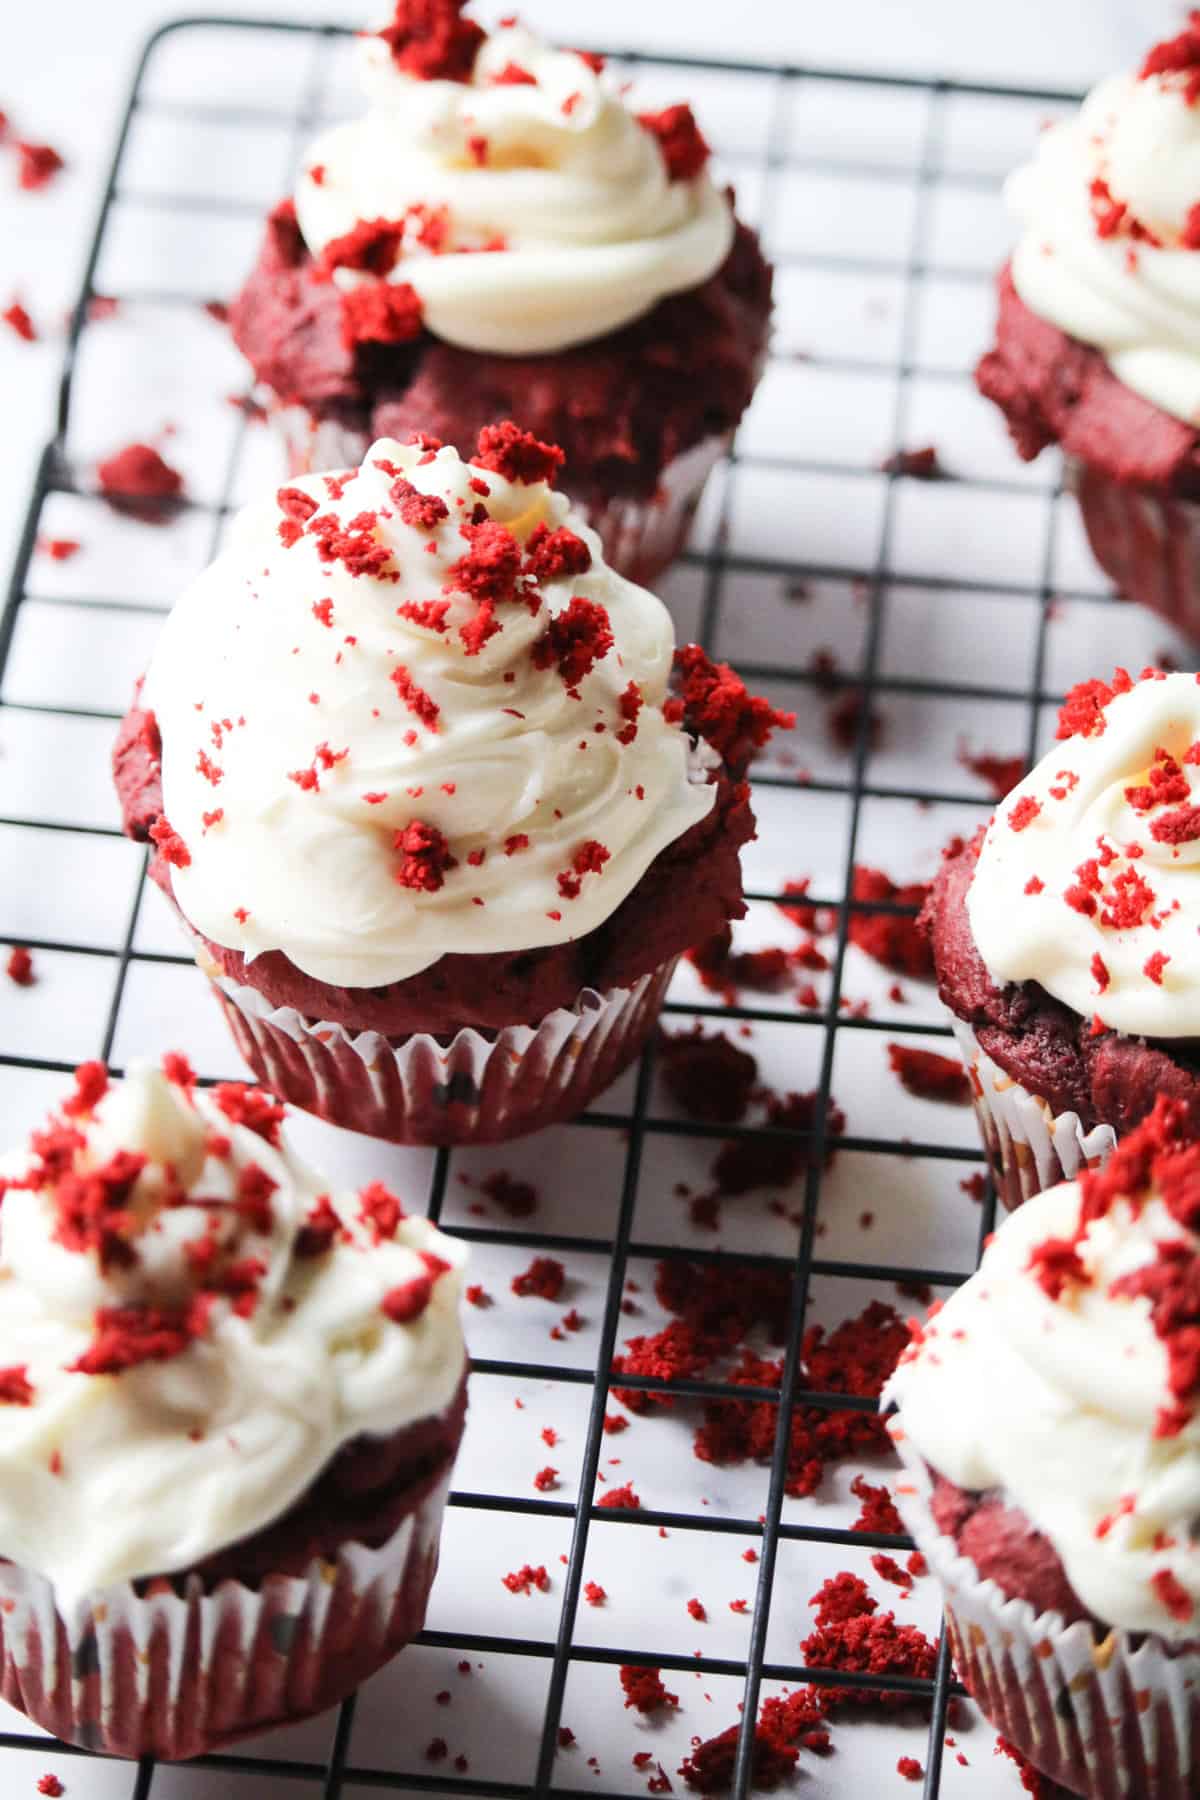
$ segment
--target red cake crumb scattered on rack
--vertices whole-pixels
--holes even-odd
[[[9,952],[5,965],[5,971],[8,978],[13,984],[22,987],[31,987],[37,980],[31,951],[23,945],[14,945]]]

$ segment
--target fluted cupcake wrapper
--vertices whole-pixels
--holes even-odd
[[[1200,503],[1141,486],[1120,482],[1076,458],[1066,459],[1067,486],[1075,493],[1093,556],[1124,596],[1151,608],[1191,638],[1200,642]]]
[[[340,1024],[311,1022],[292,1007],[274,1007],[255,990],[219,973],[201,957],[242,1053],[259,1081],[281,1097],[338,1125],[396,1142],[439,1145],[502,1141],[575,1116],[637,1056],[654,1026],[677,960],[673,957],[626,989],[583,990],[573,1007],[557,1009],[535,1024],[507,1027],[491,1033],[467,1027],[446,1040],[420,1032],[395,1042],[375,1031],[352,1033]]]
[[[970,1026],[954,1017],[952,1024],[970,1084],[973,1105],[1000,1199],[1011,1211],[1036,1194],[1064,1180],[1074,1179],[1082,1169],[1101,1166],[1118,1140],[1112,1127],[1102,1124],[1087,1131],[1075,1112],[1053,1113],[1048,1104],[1005,1072],[983,1049]]]
[[[61,1606],[48,1579],[11,1563],[0,1563],[0,1693],[45,1730],[89,1749],[131,1757],[187,1758],[259,1730],[311,1716],[339,1702],[420,1632],[437,1565],[440,1528],[451,1481],[448,1468],[415,1492],[413,1506],[391,1537],[378,1549],[348,1541],[333,1557],[314,1561],[304,1576],[269,1575],[252,1587],[228,1578],[206,1593],[199,1575],[154,1580],[140,1594],[130,1582],[105,1588],[77,1606]]]
[[[712,434],[671,460],[661,471],[655,493],[648,499],[616,496],[599,505],[572,492],[569,467],[560,485],[584,520],[600,537],[607,563],[626,578],[651,587],[683,549],[705,484],[713,468],[729,448],[733,432]],[[300,405],[274,403],[269,410],[284,441],[288,470],[293,477],[361,464],[373,439],[360,429],[334,420],[316,418]]]
[[[929,1506],[930,1476],[924,1464],[901,1440],[896,1446],[906,1466],[895,1496],[901,1516],[943,1589],[947,1625],[957,1673],[990,1722],[1044,1774],[1089,1800],[1193,1800],[1200,1787],[1200,1645],[1184,1646],[1172,1654],[1163,1640],[1113,1630],[1100,1642],[1086,1620],[1066,1625],[1059,1613],[1038,1614],[1027,1601],[1007,1597],[938,1529]]]

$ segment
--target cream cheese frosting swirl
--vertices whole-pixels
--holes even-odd
[[[1119,671],[1114,690],[1091,682],[1070,696],[1063,715],[1075,733],[1056,745],[999,806],[986,832],[966,900],[972,935],[988,971],[997,982],[1033,980],[1074,1011],[1123,1033],[1154,1038],[1200,1037],[1200,686],[1194,674],[1150,675],[1133,684]]]
[[[517,355],[550,353],[607,334],[644,314],[666,295],[700,285],[723,263],[734,237],[732,210],[705,170],[674,180],[658,140],[626,107],[612,82],[575,52],[549,49],[522,27],[501,27],[483,42],[467,80],[419,79],[396,64],[386,43],[370,35],[358,47],[369,109],[364,119],[332,128],[312,145],[294,197],[304,239],[316,257],[364,221],[415,219],[390,279],[410,284],[420,298],[426,327],[444,341],[475,351]],[[333,278],[346,289],[368,278],[341,268]],[[420,227],[433,216],[437,232]]]
[[[1152,1631],[1174,1640],[1196,1637],[1200,1587],[1200,1419],[1192,1412],[1180,1431],[1161,1433],[1160,1418],[1174,1409],[1166,1347],[1152,1324],[1150,1299],[1129,1291],[1159,1258],[1164,1241],[1195,1258],[1200,1242],[1181,1227],[1154,1187],[1092,1219],[1076,1247],[1083,1280],[1066,1282],[1055,1299],[1038,1252],[1048,1239],[1064,1246],[1073,1242],[1081,1221],[1081,1187],[1074,1182],[1040,1192],[1004,1221],[991,1240],[980,1268],[925,1325],[883,1394],[899,1410],[889,1427],[905,1462],[917,1469],[920,1461],[966,1491],[993,1491],[1020,1508],[1057,1551],[1075,1594],[1098,1620],[1132,1632]]]
[[[463,463],[454,450],[378,441],[357,471],[306,478],[238,518],[225,553],[177,603],[145,677],[143,704],[157,715],[175,900],[205,938],[253,957],[279,949],[306,975],[340,987],[379,987],[417,973],[445,954],[507,952],[568,942],[599,926],[628,895],[656,855],[712,810],[716,756],[664,713],[675,638],[663,604],[604,565],[598,541],[543,479],[512,479],[487,464],[543,452],[508,426],[484,434],[503,446],[479,464]]]
[[[0,1554],[51,1579],[64,1606],[104,1585],[184,1569],[282,1517],[344,1446],[361,1434],[384,1437],[449,1408],[465,1370],[458,1311],[464,1250],[421,1218],[409,1218],[379,1184],[361,1194],[330,1194],[279,1138],[283,1108],[260,1091],[232,1084],[203,1093],[193,1087],[181,1058],[167,1058],[168,1074],[141,1065],[107,1089],[101,1064],[81,1068],[77,1092],[27,1150],[4,1159],[0,1315]]]
[[[1043,131],[1033,162],[1012,174],[1007,189],[1008,203],[1024,229],[1012,257],[1012,277],[1019,296],[1033,312],[1101,352],[1114,375],[1129,388],[1168,413],[1192,425],[1200,424],[1200,220],[1200,110],[1190,102],[1187,78],[1173,72],[1114,76],[1095,87],[1076,116]]]

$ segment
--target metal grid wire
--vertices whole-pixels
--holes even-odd
[[[778,1549],[789,1540],[884,1550],[909,1549],[908,1540],[783,1520],[789,1423],[795,1405],[847,1411],[872,1403],[806,1389],[801,1354],[813,1276],[955,1285],[963,1276],[951,1270],[820,1258],[816,1253],[816,1220],[827,1147],[979,1164],[979,1151],[850,1134],[827,1138],[826,1113],[839,1034],[897,1028],[843,1009],[843,975],[852,913],[904,910],[849,899],[864,799],[980,804],[980,793],[869,780],[872,701],[886,693],[956,700],[1013,699],[1013,687],[887,673],[880,668],[886,593],[892,579],[895,511],[903,477],[887,473],[877,558],[862,568],[748,558],[730,549],[730,512],[736,472],[756,460],[735,451],[723,471],[713,551],[687,557],[702,573],[701,639],[714,645],[731,590],[742,575],[859,579],[865,588],[865,643],[860,669],[820,677],[863,696],[847,777],[813,779],[804,791],[844,796],[850,808],[842,880],[836,891],[807,897],[836,914],[836,948],[825,1006],[787,1016],[792,1031],[822,1034],[813,1132],[778,1134],[805,1145],[804,1219],[791,1272],[791,1326],[778,1390],[622,1375],[620,1386],[699,1398],[776,1401],[778,1425],[762,1520],[668,1511],[598,1512],[594,1504],[612,1359],[621,1325],[623,1291],[629,1258],[721,1260],[725,1252],[635,1241],[634,1218],[643,1153],[650,1131],[729,1140],[739,1128],[648,1118],[653,1052],[640,1065],[630,1114],[593,1109],[579,1124],[625,1131],[626,1149],[614,1237],[464,1229],[462,1234],[521,1249],[599,1253],[611,1259],[598,1356],[592,1369],[501,1359],[475,1360],[479,1373],[589,1385],[592,1391],[577,1503],[456,1492],[450,1504],[572,1522],[557,1634],[545,1640],[426,1631],[419,1642],[463,1654],[494,1652],[543,1659],[551,1668],[533,1786],[466,1775],[354,1767],[351,1756],[355,1700],[342,1705],[326,1760],[307,1762],[223,1754],[201,1758],[201,1767],[292,1777],[302,1790],[336,1800],[350,1783],[391,1791],[546,1797],[581,1791],[608,1800],[604,1786],[571,1787],[556,1782],[556,1746],[571,1662],[640,1663],[734,1677],[743,1684],[742,1726],[733,1789],[736,1800],[750,1793],[754,1724],[763,1680],[893,1689],[932,1699],[924,1791],[928,1800],[940,1793],[946,1706],[955,1689],[944,1642],[934,1682],[871,1675],[868,1679],[766,1659]],[[735,1660],[575,1641],[589,1530],[600,1515],[607,1526],[658,1525],[750,1537],[760,1548],[747,1655]],[[889,441],[897,452],[909,443],[911,387],[916,365],[918,303],[927,262],[931,210],[940,184],[945,107],[957,95],[1062,104],[1078,98],[1068,94],[663,57],[626,56],[624,64],[678,73],[684,94],[689,75],[704,72],[755,79],[770,116],[762,174],[763,224],[779,206],[782,173],[845,171],[835,158],[789,157],[786,124],[794,93],[806,78],[871,93],[908,91],[928,102],[908,247],[900,261],[814,253],[774,258],[785,267],[899,277],[902,294],[898,361],[836,356],[806,358],[812,368],[895,377]],[[297,153],[319,114],[325,63],[342,29],[215,18],[169,24],[147,44],[130,95],[69,335],[55,432],[42,457],[0,628],[0,709],[111,719],[102,709],[20,703],[4,697],[2,684],[47,503],[53,495],[89,493],[73,472],[66,450],[76,364],[105,240],[117,208],[138,202],[124,187],[130,128],[141,115],[172,108],[145,95],[146,72],[161,42],[191,25],[252,32],[312,38],[310,80],[290,126]],[[1033,585],[922,576],[919,584],[1036,602],[1036,640],[1027,690],[1026,757],[1035,758],[1040,710],[1054,699],[1045,682],[1057,484],[1046,486],[1041,577]],[[111,1058],[131,968],[140,961],[186,965],[190,959],[135,947],[145,874],[144,860],[120,945],[110,1007],[94,1054]],[[210,519],[208,552],[215,553],[233,503],[242,421],[215,504],[189,503]],[[697,1017],[780,1023],[778,1009],[689,1003],[667,1009]],[[793,684],[815,698],[813,668],[742,662],[748,678]],[[840,463],[767,459],[771,467],[799,476],[865,474]],[[5,1054],[0,1066],[65,1073],[76,1059]],[[31,948],[112,958],[112,946],[32,938]],[[443,1151],[436,1156],[428,1211],[440,1218],[451,1158]],[[148,1758],[133,1773],[130,1793],[138,1800],[152,1795],[156,1768]],[[116,832],[27,817],[0,817],[0,826]],[[207,115],[235,126],[263,116],[214,102]],[[756,788],[796,788],[796,777],[783,771],[758,776]],[[0,1748],[45,1748],[45,1739],[0,1733]],[[1028,484],[981,480],[963,485],[1028,494]],[[906,1035],[946,1036],[943,1024],[903,1024]],[[989,1193],[980,1217],[980,1241],[994,1225],[994,1197]],[[135,601],[104,600],[108,611],[153,611]],[[181,296],[117,294],[116,298],[164,301]],[[779,1267],[779,1258],[738,1258]]]

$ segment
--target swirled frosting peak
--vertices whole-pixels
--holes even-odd
[[[663,604],[604,565],[598,541],[550,487],[561,455],[508,424],[485,429],[475,463],[433,443],[376,442],[359,469],[305,478],[240,516],[226,551],[174,608],[145,679],[143,699],[160,728],[165,820],[154,833],[173,870],[174,895],[190,923],[209,940],[253,956],[279,949],[305,974],[339,987],[376,987],[409,977],[448,953],[507,952],[568,942],[601,924],[630,892],[656,855],[712,810],[714,753],[692,744],[667,693],[675,642]]]
[[[482,352],[539,355],[602,336],[648,312],[662,297],[707,281],[728,255],[734,231],[731,209],[706,172],[707,149],[686,105],[639,118],[630,112],[596,56],[550,49],[514,22],[488,35],[462,15],[462,3],[400,0],[393,21],[361,44],[362,76],[369,104],[365,118],[327,131],[311,148],[295,195],[298,223],[317,262],[344,290],[349,334],[399,339],[424,326],[447,342]]]
[[[1005,1221],[990,1241],[979,1270],[916,1333],[883,1398],[900,1408],[891,1428],[903,1456],[971,1492],[992,1492],[1020,1508],[1058,1553],[1073,1591],[1098,1621],[1128,1630],[1194,1640],[1200,1627],[1200,1413],[1200,1372],[1195,1353],[1195,1295],[1200,1277],[1200,1146],[1189,1134],[1185,1108],[1162,1099],[1153,1114],[1119,1144],[1106,1168],[1038,1194]]]
[[[1093,89],[1077,115],[1044,131],[1033,162],[1012,175],[1007,198],[1024,228],[1011,262],[1016,292],[1032,311],[1102,352],[1113,373],[1128,387],[1167,412],[1191,424],[1200,424],[1200,51],[1200,13],[1193,13],[1187,30],[1150,51],[1137,75],[1113,76]]]
[[[27,1146],[0,1164],[0,1555],[48,1577],[66,1604],[107,1584],[184,1569],[268,1526],[302,1496],[341,1448],[360,1435],[385,1436],[447,1410],[466,1366],[458,1310],[463,1252],[377,1183],[358,1194],[330,1194],[281,1140],[282,1106],[261,1090],[234,1083],[199,1091],[182,1056],[167,1056],[161,1070],[139,1065],[111,1086],[101,1063],[81,1067],[74,1092]]]
[[[1072,691],[1060,715],[1059,742],[997,809],[984,838],[966,902],[972,933],[987,969],[997,982],[1032,980],[1083,1017],[1126,1034],[1160,1038],[1200,1037],[1200,677],[1147,670],[1137,682],[1119,670],[1111,685],[1094,680]]]

